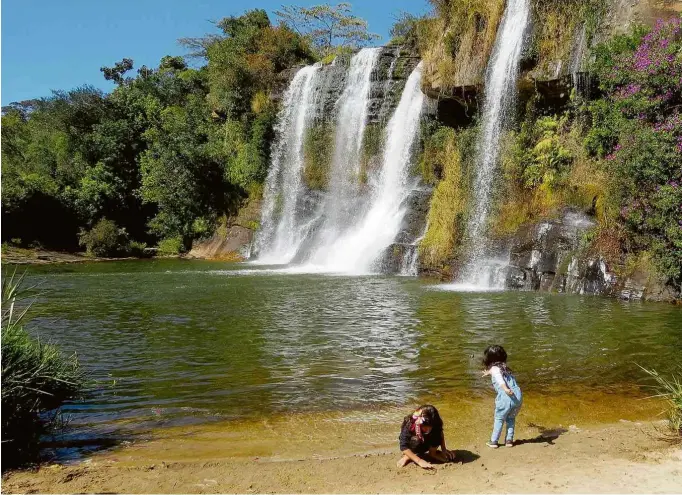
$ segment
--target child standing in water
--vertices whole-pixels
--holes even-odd
[[[436,408],[431,405],[423,405],[412,414],[405,417],[403,421],[399,438],[400,449],[403,454],[397,464],[400,468],[412,462],[425,469],[433,469],[433,465],[423,457],[442,462],[455,461],[455,452],[447,450],[444,437],[442,420]]]
[[[495,402],[494,425],[490,441],[485,444],[492,448],[498,448],[498,441],[505,421],[507,426],[505,447],[513,447],[513,442],[516,417],[522,405],[522,393],[510,369],[506,364],[507,354],[503,347],[496,345],[490,345],[484,351],[483,363],[485,370],[483,376],[490,375],[494,387],[497,393]]]

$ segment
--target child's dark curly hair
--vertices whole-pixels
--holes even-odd
[[[502,363],[506,363],[507,359],[507,354],[503,347],[498,345],[490,345],[485,349],[483,357],[482,363],[486,370],[491,368],[494,365],[498,365]]]

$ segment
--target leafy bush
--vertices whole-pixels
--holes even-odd
[[[164,256],[174,256],[185,252],[185,248],[182,236],[177,236],[173,237],[162,239],[158,244],[158,254]]]
[[[54,424],[58,408],[66,401],[78,397],[84,380],[76,355],[65,358],[57,347],[33,338],[26,333],[21,324],[28,308],[19,309],[18,305],[26,296],[26,289],[22,288],[23,276],[16,280],[15,273],[10,276],[4,275],[2,283],[2,336],[1,343],[2,365],[2,439],[3,470],[37,459],[39,436]]]
[[[125,254],[128,249],[128,237],[125,229],[119,229],[115,222],[107,219],[103,218],[89,231],[82,231],[79,237],[79,244],[86,247],[88,254],[100,257],[110,257]]]
[[[146,257],[151,256],[149,252],[145,251],[148,247],[146,243],[134,241],[131,241],[128,247],[128,252],[131,256],[138,257]]]
[[[586,136],[585,145],[593,155],[604,159],[613,181],[612,187],[620,208],[619,220],[629,235],[632,250],[651,250],[654,264],[673,286],[682,287],[682,112],[682,90],[680,84],[682,73],[682,28],[680,18],[665,22],[659,21],[649,33],[637,28],[631,35],[617,37],[597,49],[597,57],[594,67],[600,78],[600,87],[605,94],[604,98],[590,105],[592,126]]]

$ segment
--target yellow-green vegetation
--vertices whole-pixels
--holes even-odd
[[[158,249],[157,253],[161,256],[176,256],[184,252],[185,252],[186,248],[183,243],[183,240],[181,236],[176,236],[172,237],[166,238],[158,242]]]
[[[469,178],[462,160],[462,148],[474,134],[472,128],[458,134],[451,128],[441,127],[426,140],[421,162],[422,175],[426,183],[437,184],[432,197],[428,217],[428,228],[425,236],[418,247],[421,263],[431,271],[445,271],[449,261],[456,257],[466,225],[466,216],[469,193]]]
[[[492,219],[492,231],[495,236],[502,237],[512,235],[523,224],[553,217],[562,207],[573,206],[581,210],[595,213],[601,222],[608,225],[608,217],[614,213],[607,205],[607,178],[599,161],[590,159],[582,146],[579,127],[570,121],[569,114],[527,118],[519,131],[510,132],[505,136],[502,155],[503,183],[504,190]]]
[[[310,189],[317,190],[326,190],[328,183],[333,151],[334,129],[330,124],[321,123],[310,127],[306,132],[303,149],[304,159],[304,165],[303,178],[306,184]]]
[[[361,184],[366,184],[368,179],[369,174],[380,166],[381,154],[383,142],[383,130],[382,126],[376,123],[371,123],[366,126],[363,140],[361,161],[360,166],[360,175],[359,180]]]
[[[426,83],[435,89],[446,91],[458,86],[477,85],[482,84],[486,65],[494,43],[498,26],[504,9],[505,0],[432,0],[436,11],[436,16],[425,20],[420,33],[420,49],[424,62],[424,78]]]
[[[668,425],[674,441],[678,442],[682,442],[682,366],[678,366],[675,372],[668,377],[661,375],[655,370],[650,370],[642,367],[643,371],[653,378],[655,382],[654,388],[655,394],[653,397],[665,400],[667,407],[666,413],[668,421]]]
[[[604,7],[603,2],[599,0],[536,0],[533,4],[533,17],[535,24],[533,40],[531,50],[539,63],[539,73],[554,76],[549,66],[552,63],[561,60],[565,65],[570,62],[575,41],[580,35],[580,31],[584,28],[586,32],[586,42],[589,43],[599,18],[602,14]]]

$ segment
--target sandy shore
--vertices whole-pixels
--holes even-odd
[[[174,449],[183,449],[183,461],[163,461],[163,454],[154,462],[131,446],[94,456],[76,465],[46,465],[38,469],[8,473],[3,476],[2,493],[26,493],[43,492],[55,493],[112,492],[148,493],[210,493],[233,492],[301,493],[468,492],[637,492],[674,493],[682,490],[682,449],[661,440],[657,430],[661,424],[620,421],[606,426],[537,432],[536,436],[522,436],[515,447],[493,450],[480,443],[450,446],[457,449],[460,462],[440,466],[434,471],[426,471],[412,465],[402,469],[396,468],[397,452],[390,452],[342,457],[279,461],[265,458],[195,458],[193,451],[178,440],[161,439],[146,443],[147,452],[151,445],[157,453]],[[223,454],[229,454],[229,443]]]

